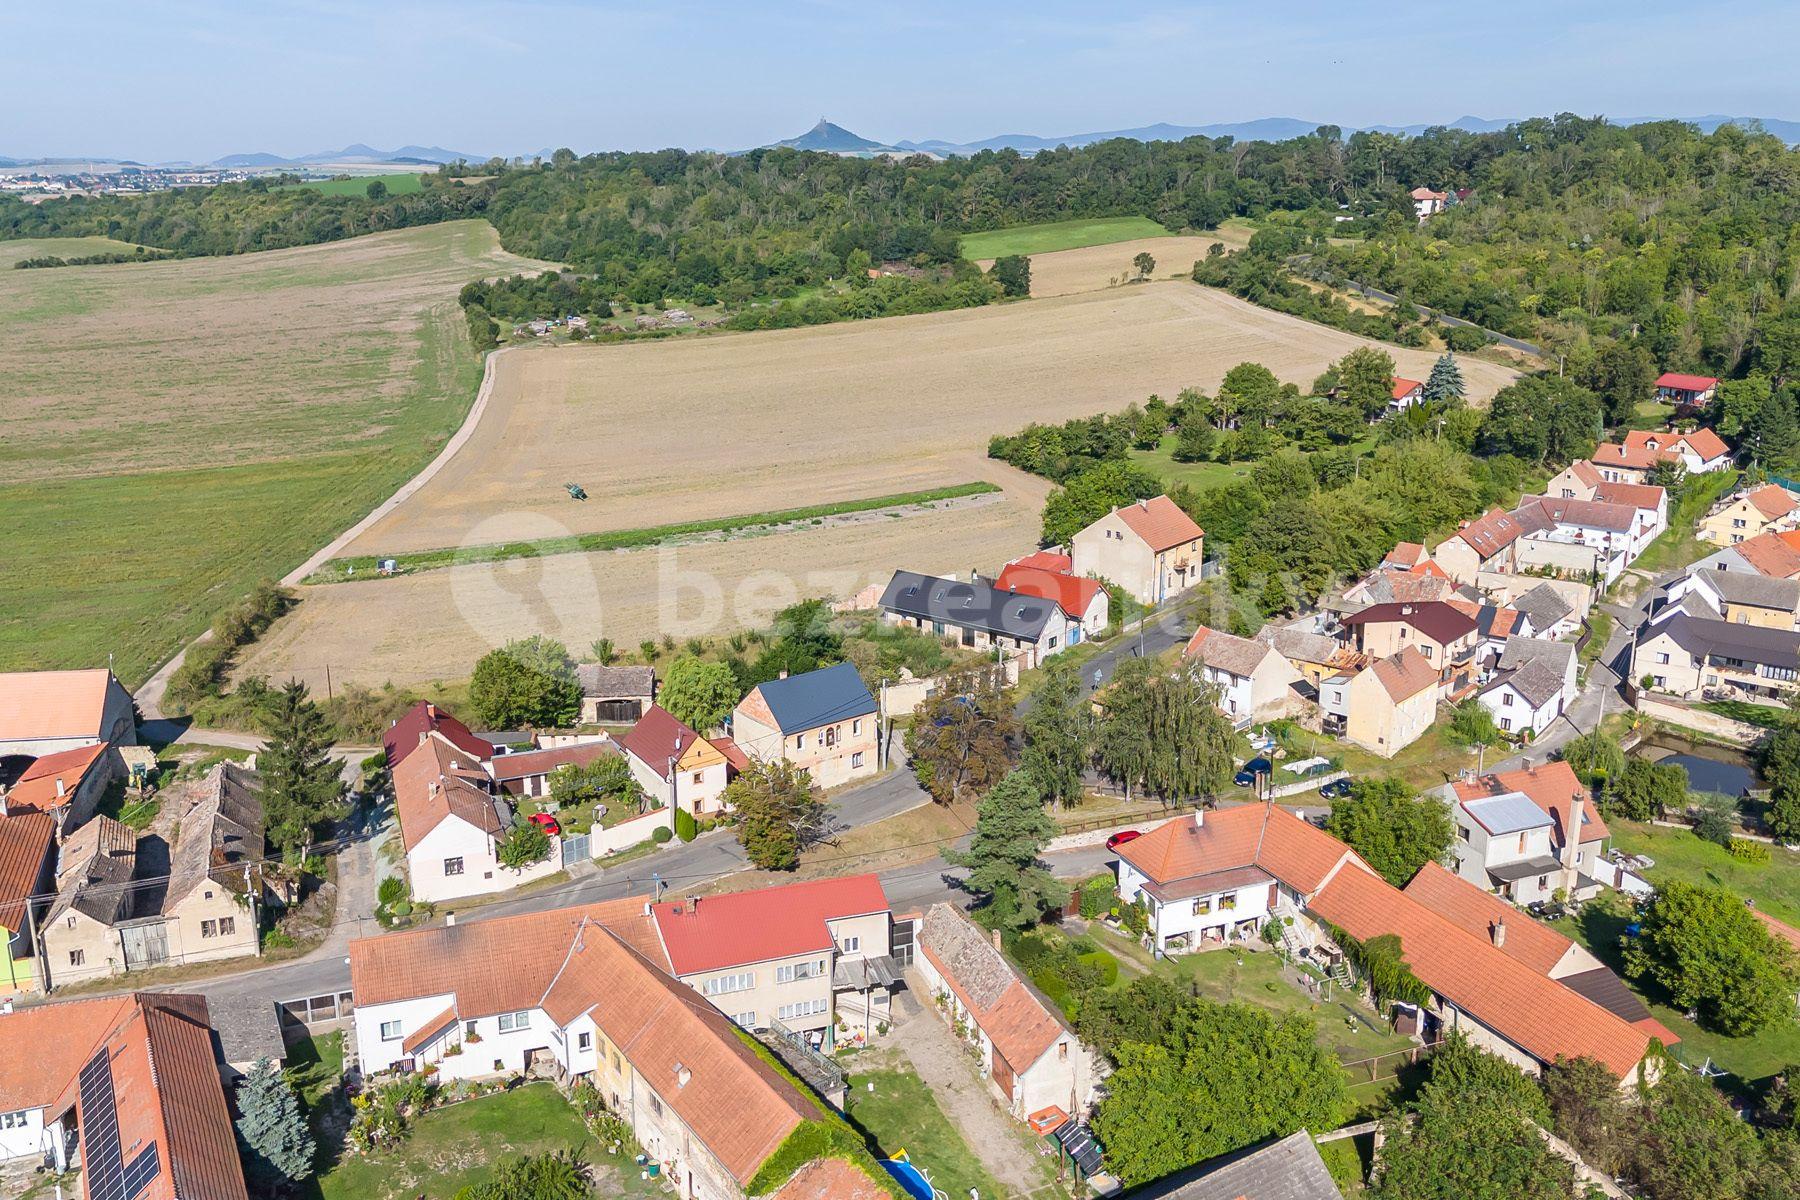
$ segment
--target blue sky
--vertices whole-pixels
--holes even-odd
[[[1198,124],[1282,115],[1353,125],[1575,112],[1619,116],[1728,114],[1800,119],[1788,56],[1800,33],[1800,4],[1767,2],[1669,3],[1664,0],[1517,0],[1504,4],[1415,3],[1410,0],[1205,4],[843,0],[721,4],[691,0],[450,0],[368,3],[357,0],[154,0],[52,4],[14,0],[0,5],[0,155],[88,154],[199,161],[246,150],[295,155],[359,141],[385,148],[412,141],[480,153],[669,146],[740,148],[799,133],[823,115],[870,138],[973,140],[1007,131],[1055,135],[1155,123]]]

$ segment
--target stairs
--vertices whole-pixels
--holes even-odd
[[[1347,990],[1352,990],[1355,984],[1354,977],[1347,959],[1340,957],[1330,970],[1329,977],[1341,987]]]

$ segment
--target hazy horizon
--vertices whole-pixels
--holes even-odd
[[[133,6],[106,0],[83,8],[15,7],[0,10],[0,38],[14,48],[0,91],[10,118],[0,122],[0,155],[210,161],[232,153],[308,154],[359,142],[384,150],[415,143],[486,155],[566,146],[573,149],[744,148],[799,134],[823,116],[879,142],[936,138],[962,143],[1008,133],[1056,136],[1157,124],[1203,125],[1281,116],[1353,126],[1444,123],[1466,115],[1503,120],[1572,110],[1584,115],[1795,118],[1786,48],[1800,32],[1800,7],[1763,1],[1712,6],[1598,0],[1579,6],[1531,0],[1499,10],[1455,9],[1400,0],[1358,17],[1312,0],[1276,12],[1264,6],[1154,4],[1119,17],[1061,0],[982,7],[803,0],[763,13],[713,2],[659,10],[580,0],[459,0],[375,5],[356,0],[279,0],[250,7],[200,0]],[[1680,70],[1705,45],[1731,47],[1729,71],[1708,51],[1704,69]]]

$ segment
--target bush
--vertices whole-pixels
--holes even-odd
[[[1078,956],[1078,962],[1093,969],[1097,972],[1100,987],[1111,987],[1117,983],[1120,971],[1118,960],[1110,953],[1100,948]]]
[[[1771,860],[1771,851],[1767,844],[1746,839],[1747,838],[1730,838],[1728,850],[1732,858],[1745,863],[1755,865],[1767,865]]]
[[[698,834],[697,824],[694,816],[685,810],[677,808],[674,815],[674,824],[675,836],[679,837],[683,842],[692,842]]]
[[[665,826],[660,826],[653,831],[650,839],[655,843],[659,845],[668,843],[672,838],[672,834],[669,828]]]
[[[1101,918],[1108,914],[1116,903],[1117,895],[1111,877],[1107,876],[1090,880],[1083,883],[1080,890],[1080,912],[1082,917],[1091,920]]]

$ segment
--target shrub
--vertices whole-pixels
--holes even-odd
[[[1107,915],[1115,905],[1117,897],[1110,875],[1089,880],[1082,884],[1080,894],[1081,898],[1080,909],[1081,916],[1088,919],[1096,919]]]
[[[1079,955],[1078,962],[1096,970],[1100,987],[1111,987],[1117,983],[1120,971],[1118,960],[1110,953],[1102,949]]]
[[[668,827],[658,827],[653,832],[651,836],[651,840],[658,845],[665,844],[671,840],[673,835]]]
[[[1767,844],[1746,839],[1733,837],[1730,841],[1728,851],[1734,859],[1751,865],[1767,865],[1771,860],[1771,851]]]
[[[677,808],[674,815],[674,823],[675,835],[685,842],[692,842],[698,834],[697,824],[694,816],[685,810]]]

